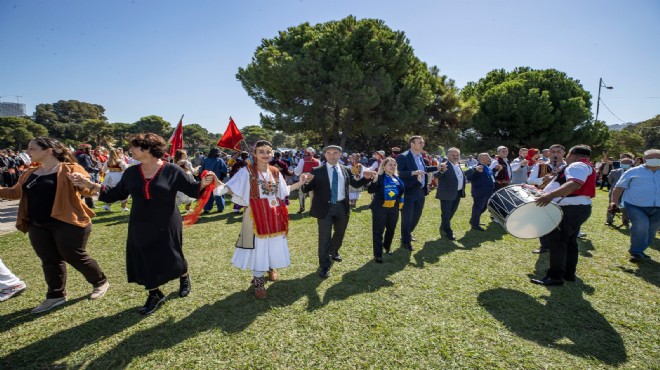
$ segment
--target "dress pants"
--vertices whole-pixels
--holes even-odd
[[[330,268],[332,264],[332,256],[338,253],[342,243],[349,218],[343,201],[330,205],[327,215],[323,218],[317,219],[318,225],[318,250],[319,264],[321,268]],[[332,232],[334,227],[334,233]]]
[[[44,274],[48,289],[46,299],[58,298],[66,296],[66,284],[67,274],[66,263],[68,263],[81,273],[89,283],[96,287],[103,285],[107,280],[98,263],[86,252],[86,245],[91,229],[91,223],[86,227],[80,227],[60,221],[55,221],[38,225],[34,223],[30,224],[28,234],[34,250],[41,260]]]
[[[471,216],[470,221],[470,225],[474,227],[478,227],[480,223],[480,219],[481,215],[485,212],[487,208],[487,204],[490,196],[480,196],[478,197],[473,197],[473,203]]]
[[[401,244],[410,244],[412,240],[411,234],[417,225],[421,217],[425,201],[425,195],[422,189],[418,188],[411,191],[406,192],[404,196],[404,204],[401,210]]]
[[[390,250],[395,230],[399,217],[399,213],[398,209],[393,212],[384,212],[381,210],[376,211],[372,210],[372,221],[373,247],[374,257],[382,257],[384,248]],[[383,233],[385,232],[384,239],[383,241]]]
[[[440,230],[448,234],[453,234],[451,227],[451,220],[456,212],[458,208],[461,198],[460,194],[458,191],[454,200],[440,200],[441,206],[441,223]]]
[[[549,278],[562,280],[565,277],[571,277],[575,276],[578,259],[578,251],[577,236],[580,230],[581,225],[589,218],[592,209],[591,205],[569,205],[567,206],[561,206],[563,217],[558,227],[548,234],[545,238],[549,248],[550,256],[550,268],[547,274]]]

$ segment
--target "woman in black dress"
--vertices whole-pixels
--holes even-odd
[[[143,285],[149,292],[145,305],[138,311],[145,315],[151,314],[164,302],[165,296],[158,287],[179,277],[180,282],[179,297],[186,297],[190,292],[190,281],[187,263],[182,252],[182,218],[175,201],[178,190],[190,197],[197,198],[203,188],[215,180],[215,175],[209,175],[197,183],[178,166],[162,160],[167,144],[163,138],[153,133],[136,134],[130,141],[130,153],[141,164],[127,168],[118,184],[114,187],[102,186],[78,176],[73,179],[75,185],[99,191],[99,200],[109,203],[126,199],[130,194],[132,201],[128,229],[126,258],[128,281]]]

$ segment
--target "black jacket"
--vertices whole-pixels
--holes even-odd
[[[392,213],[399,211],[399,205],[401,198],[404,194],[405,189],[402,181],[399,177],[400,182],[398,187],[399,191],[394,207],[388,208],[383,207],[384,199],[384,182],[385,174],[378,175],[378,181],[370,183],[367,190],[369,194],[374,194],[372,201],[369,208],[375,212]],[[405,197],[404,200],[405,203]]]
[[[306,193],[314,190],[314,195],[310,212],[311,216],[317,218],[324,218],[327,214],[329,210],[331,202],[331,187],[327,169],[325,164],[312,169],[311,174],[314,175],[314,179],[302,187],[302,191]],[[345,166],[338,164],[339,167],[343,174],[345,180],[344,183],[345,198],[341,201],[345,206],[346,213],[350,214],[349,199],[349,185],[358,188],[367,184],[370,180],[365,178],[358,180],[355,177]]]

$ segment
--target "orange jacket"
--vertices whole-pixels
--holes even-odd
[[[83,200],[81,199],[81,195],[89,197],[93,194],[89,189],[79,189],[73,185],[66,175],[70,173],[78,172],[88,177],[87,173],[79,164],[75,163],[62,162],[57,173],[57,186],[51,217],[61,221],[81,227],[85,227],[91,223],[91,217],[95,215],[93,211],[87,207]],[[24,233],[28,231],[30,220],[28,212],[27,196],[23,194],[22,188],[23,184],[33,172],[39,168],[30,168],[19,177],[17,184],[10,188],[0,188],[0,197],[7,199],[20,199],[17,217],[16,228]]]

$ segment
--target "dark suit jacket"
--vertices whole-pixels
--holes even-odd
[[[399,174],[399,178],[404,182],[405,188],[405,192],[409,193],[422,187],[421,183],[418,181],[417,176],[412,175],[412,172],[417,171],[418,168],[411,150],[405,151],[407,152],[402,153],[396,157],[397,167]],[[425,172],[433,172],[437,171],[437,166],[425,166]],[[428,195],[428,185],[423,189],[424,195]]]
[[[438,172],[433,175],[438,178],[438,184],[436,196],[436,199],[445,200],[455,200],[458,192],[458,179],[453,166],[450,162],[446,162],[447,164],[447,170],[444,172]],[[465,197],[465,184],[466,182],[464,178],[462,189],[461,187],[460,192],[460,197]]]
[[[466,178],[470,181],[472,185],[471,192],[472,197],[489,197],[493,194],[494,190],[495,184],[492,177],[492,172],[485,166],[483,172],[476,171],[476,167],[472,167],[466,171]]]
[[[306,193],[310,191],[314,191],[314,195],[310,212],[311,216],[317,218],[324,218],[328,213],[331,203],[331,186],[326,165],[324,164],[312,169],[311,174],[314,175],[314,179],[302,187],[302,191]],[[371,181],[365,178],[357,180],[345,166],[338,164],[339,167],[343,174],[345,180],[344,183],[345,197],[342,201],[345,206],[346,213],[350,215],[349,198],[349,185],[355,188],[359,188]]]
[[[401,179],[399,178],[401,181],[398,187],[399,189],[399,193],[395,203],[394,207],[390,208],[383,208],[384,198],[384,179],[386,175],[383,174],[378,176],[378,181],[374,183],[369,184],[368,189],[368,193],[374,194],[372,201],[369,208],[375,212],[390,213],[394,213],[399,211],[399,204],[401,197],[404,193],[405,189]],[[404,200],[405,203],[405,197]]]

